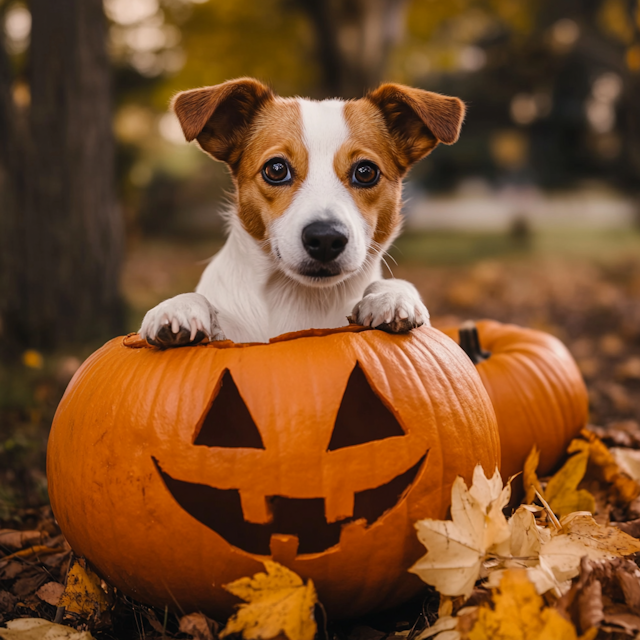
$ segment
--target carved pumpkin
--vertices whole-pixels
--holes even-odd
[[[229,341],[163,351],[150,347],[135,336],[112,340],[89,358],[74,377],[58,409],[50,435],[47,464],[51,503],[61,528],[76,553],[86,557],[106,580],[134,598],[156,605],[226,616],[236,601],[221,586],[264,569],[261,561],[270,556],[313,582],[331,618],[357,615],[405,600],[425,586],[407,570],[424,552],[413,531],[416,519],[446,517],[452,483],[458,474],[469,480],[478,461],[491,474],[500,458],[494,410],[473,365],[455,343],[434,328],[423,328],[399,337],[357,326],[337,329],[285,335],[267,344],[235,344]]]
[[[460,328],[440,328],[445,334],[457,341],[474,363],[494,405],[499,426],[501,445],[501,470],[504,480],[522,470],[525,460],[534,444],[540,449],[539,475],[549,475],[564,458],[568,444],[586,425],[588,417],[588,395],[583,379],[571,354],[557,338],[543,332],[488,320],[463,324]]]

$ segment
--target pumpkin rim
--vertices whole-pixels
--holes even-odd
[[[363,326],[355,324],[351,324],[340,327],[318,329],[314,328],[281,334],[272,338],[267,342],[235,342],[231,340],[211,341],[206,338],[200,343],[192,345],[186,345],[180,348],[212,348],[216,349],[243,348],[257,346],[264,346],[306,338],[315,337],[322,337],[344,333],[357,333],[376,330],[375,328]],[[122,338],[122,346],[133,349],[148,349],[158,351],[167,350],[160,347],[151,345],[136,332],[132,332]]]

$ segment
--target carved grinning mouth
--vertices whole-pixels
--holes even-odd
[[[239,490],[231,489],[223,490],[201,484],[187,482],[175,479],[163,471],[156,459],[152,459],[166,487],[180,507],[201,523],[214,531],[232,545],[253,554],[270,555],[270,545],[272,534],[294,534],[298,539],[298,554],[306,554],[322,552],[338,544],[343,526],[363,518],[369,526],[391,509],[407,494],[427,458],[426,453],[416,464],[384,485],[355,493],[353,517],[330,523],[325,518],[324,498],[305,499],[274,496],[268,498],[272,514],[272,522],[265,524],[250,523],[244,519]]]

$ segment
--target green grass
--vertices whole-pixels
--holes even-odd
[[[564,230],[534,232],[527,238],[517,238],[505,233],[468,233],[436,231],[432,232],[406,233],[396,240],[390,253],[397,262],[435,265],[446,265],[467,264],[486,259],[534,259],[542,257],[558,257],[603,260],[640,256],[640,230]]]

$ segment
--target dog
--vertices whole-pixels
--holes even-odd
[[[429,323],[429,313],[415,287],[406,281],[382,278],[382,257],[401,230],[402,181],[410,167],[441,143],[452,144],[458,139],[466,108],[460,99],[397,84],[384,84],[361,99],[346,101],[335,99],[320,101],[276,96],[271,89],[253,78],[241,78],[217,85],[180,92],[171,104],[188,142],[196,140],[202,150],[216,160],[228,163],[235,186],[235,204],[228,214],[228,237],[223,247],[208,264],[194,293],[183,293],[161,303],[146,313],[139,334],[150,343],[164,348],[194,344],[204,339],[262,343],[277,335],[312,328],[336,328],[353,322],[399,334]]]

